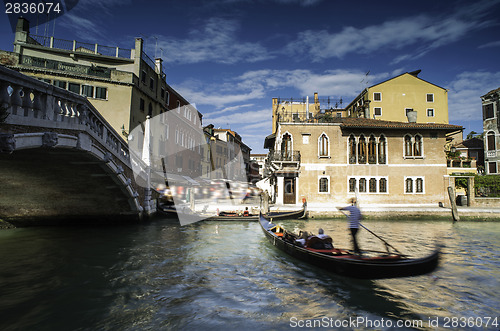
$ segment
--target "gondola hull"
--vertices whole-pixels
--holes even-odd
[[[302,219],[307,218],[307,210],[306,206],[303,206],[303,208],[299,210],[295,211],[287,212],[267,212],[269,213],[263,215],[263,217],[269,220],[276,221],[274,220],[295,219]]]
[[[307,210],[305,207],[301,209],[296,211],[273,212],[269,212],[267,215],[263,215],[264,218],[275,221],[278,220],[293,219],[297,219],[306,218],[307,214]],[[234,213],[221,213],[220,215],[207,218],[206,220],[213,221],[259,221],[259,215],[254,215],[250,214],[249,216],[245,216]]]
[[[241,215],[228,216],[224,216],[221,215],[217,216],[212,216],[205,219],[205,220],[210,221],[258,221],[259,217],[258,215],[240,216]]]
[[[386,254],[374,257],[361,257],[344,250],[336,250],[335,255],[330,255],[310,249],[301,247],[291,242],[285,240],[280,236],[269,230],[275,226],[261,215],[259,221],[264,232],[269,241],[275,246],[286,253],[300,260],[327,270],[336,274],[349,277],[365,279],[374,279],[404,277],[420,275],[432,272],[438,266],[439,256],[439,249],[428,256],[422,258],[412,259],[399,255],[390,255]]]

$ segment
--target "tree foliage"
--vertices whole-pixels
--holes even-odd
[[[475,175],[475,189],[476,195],[481,196],[500,197],[500,175],[487,175],[483,176]]]

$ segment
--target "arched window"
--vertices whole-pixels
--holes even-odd
[[[421,178],[417,178],[415,182],[416,186],[416,193],[423,193],[423,179]]]
[[[411,178],[407,178],[405,181],[405,193],[413,193],[413,179]]]
[[[487,135],[487,151],[492,151],[496,150],[495,133],[493,132],[488,132]]]
[[[376,152],[376,141],[374,136],[372,134],[369,138],[368,145],[368,163],[371,164],[375,164],[377,163]]]
[[[328,178],[327,177],[323,177],[319,179],[319,192],[324,192],[322,193],[329,192]]]
[[[360,178],[359,181],[359,192],[366,192],[366,179],[364,178]]]
[[[358,150],[358,163],[363,164],[367,163],[366,162],[366,148],[367,150],[366,144],[366,140],[364,136],[362,134],[360,138],[359,137]]]
[[[285,133],[283,136],[281,146],[282,157],[284,161],[286,161],[291,160],[292,146],[291,134]]]
[[[370,178],[369,183],[369,192],[372,193],[376,193],[377,191],[377,182],[376,178]]]
[[[350,178],[349,181],[349,192],[356,192],[356,179],[354,178]]]
[[[386,140],[384,136],[380,136],[378,146],[378,163],[381,164],[386,164]]]
[[[404,140],[405,152],[405,156],[412,156],[412,139],[410,135],[405,135]]]
[[[323,132],[319,138],[319,156],[321,157],[325,157],[329,156],[329,144],[328,137]]]
[[[387,191],[387,179],[383,178],[382,177],[379,181],[379,192],[384,193],[388,192]]]
[[[414,138],[414,151],[413,156],[420,157],[418,156],[422,156],[422,138],[420,135],[416,135]]]
[[[352,134],[349,138],[349,164],[356,164],[357,160],[356,154],[356,141],[354,136]]]

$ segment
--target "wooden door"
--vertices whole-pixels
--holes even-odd
[[[295,190],[296,192],[295,183],[295,178],[285,178],[284,181],[284,204],[295,204],[296,200],[296,195]]]

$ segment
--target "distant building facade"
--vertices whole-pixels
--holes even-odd
[[[500,88],[491,91],[481,97],[483,114],[484,153],[485,171],[486,174],[499,174],[500,158]]]
[[[250,154],[251,160],[252,160],[256,162],[259,176],[262,178],[266,176],[265,170],[265,166],[268,154]]]
[[[214,135],[220,140],[225,142],[224,151],[226,162],[232,162],[231,166],[227,167],[226,168],[228,178],[239,178],[248,180],[250,157],[251,148],[244,144],[240,135],[236,132],[229,129],[214,129]],[[241,159],[238,159],[238,155],[241,155]]]

